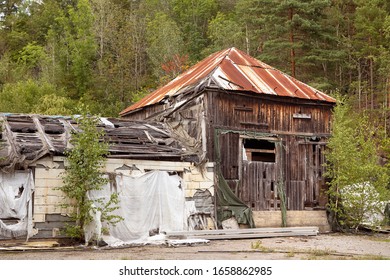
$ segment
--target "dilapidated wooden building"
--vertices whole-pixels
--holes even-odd
[[[237,197],[252,209],[256,218],[256,226],[268,226],[273,218],[268,215],[279,215],[284,205],[287,210],[287,225],[310,223],[310,210],[324,209],[326,198],[323,192],[326,187],[324,179],[324,149],[330,134],[331,114],[335,99],[256,59],[235,48],[230,48],[211,55],[170,82],[124,110],[119,114],[124,118],[135,120],[151,120],[164,122],[176,132],[178,137],[188,148],[199,154],[202,161],[216,162],[218,186],[226,182]],[[288,223],[295,219],[298,223]]]
[[[63,236],[61,230],[74,209],[61,207],[66,198],[60,189],[67,164],[66,156],[63,152],[71,149],[70,139],[72,134],[80,132],[80,128],[74,118],[58,116],[28,115],[15,114],[0,114],[0,238],[23,238],[27,237],[48,238]],[[187,212],[189,227],[199,227],[199,219],[204,219],[205,223],[213,219],[214,209],[213,201],[214,191],[214,167],[212,163],[199,165],[200,161],[197,154],[185,148],[172,134],[171,130],[163,123],[134,121],[114,118],[101,118],[97,126],[104,131],[104,137],[109,146],[107,160],[102,172],[106,174],[136,178],[152,172],[163,172],[167,176],[175,176],[180,179],[180,188],[185,200],[185,205]],[[143,197],[145,203],[139,207],[149,208],[151,200],[147,197]],[[159,192],[169,202],[172,194]],[[183,213],[174,213],[172,220],[177,216],[183,215]],[[122,203],[127,203],[127,198],[123,198]],[[141,225],[134,224],[136,228],[141,228]],[[148,187],[148,183],[144,183],[143,187]]]

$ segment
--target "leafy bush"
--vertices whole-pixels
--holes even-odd
[[[64,184],[61,189],[69,199],[69,202],[65,203],[63,207],[75,207],[75,212],[70,216],[75,224],[69,224],[66,229],[68,236],[80,239],[84,237],[84,228],[93,221],[93,216],[99,211],[102,220],[105,220],[110,223],[115,223],[121,220],[121,217],[109,214],[117,208],[118,198],[117,194],[113,193],[107,203],[98,199],[91,199],[89,193],[96,190],[101,190],[103,185],[108,184],[108,179],[101,171],[105,164],[105,156],[108,152],[108,145],[101,141],[105,132],[97,128],[98,118],[88,116],[84,112],[82,116],[76,119],[80,132],[72,134],[71,144],[74,146],[66,152],[67,158],[67,164],[65,173],[63,177]]]

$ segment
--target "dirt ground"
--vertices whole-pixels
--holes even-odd
[[[332,233],[308,237],[284,237],[253,239],[229,240],[212,240],[205,244],[172,246],[162,245],[149,245],[123,248],[91,247],[77,246],[69,247],[33,247],[23,246],[19,247],[5,246],[0,241],[0,260],[190,260],[277,260],[285,260],[289,259],[298,260],[319,259],[323,260],[332,259],[347,259],[390,260],[390,234],[381,234],[357,235]]]

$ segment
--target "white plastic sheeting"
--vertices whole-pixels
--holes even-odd
[[[103,240],[111,246],[119,246],[127,244],[142,243],[147,243],[153,240],[159,239],[159,236],[150,236],[151,231],[162,233],[168,231],[181,231],[187,228],[187,220],[184,191],[181,179],[178,175],[170,176],[166,171],[152,171],[139,176],[134,176],[116,175],[116,184],[107,184],[102,190],[89,193],[89,197],[94,200],[103,199],[107,202],[112,192],[117,192],[120,200],[119,208],[111,213],[112,214],[121,216],[124,220],[114,225],[108,225],[103,222],[102,225],[109,229],[109,235],[102,235]],[[98,232],[100,221],[97,219],[85,229],[86,238],[97,237],[101,234]]]
[[[369,227],[379,227],[383,222],[385,218],[385,212],[386,206],[390,201],[381,201],[380,196],[378,192],[373,185],[369,182],[364,182],[346,186],[340,190],[341,199],[343,199],[344,208],[345,207],[348,209],[350,218],[354,220],[360,224],[357,225],[361,225]],[[355,208],[359,205],[358,209]]]
[[[34,183],[31,171],[15,171],[11,173],[6,173],[0,172],[0,236],[5,237],[14,238],[24,236],[30,238],[33,234],[32,211],[32,194],[34,190]],[[3,220],[5,219],[15,219],[19,221],[15,224],[6,225]]]

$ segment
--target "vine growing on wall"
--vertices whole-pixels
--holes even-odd
[[[101,215],[101,220],[113,224],[118,222],[123,219],[119,216],[110,213],[117,209],[119,200],[117,193],[112,193],[108,200],[96,199],[91,199],[91,192],[97,191],[101,190],[103,186],[110,181],[101,171],[105,164],[108,151],[108,144],[103,141],[104,131],[96,127],[99,121],[97,117],[87,115],[87,113],[83,113],[81,116],[75,119],[78,124],[79,131],[74,133],[70,141],[72,148],[65,152],[67,159],[67,163],[63,179],[64,184],[60,189],[64,192],[69,202],[65,203],[63,207],[73,207],[74,211],[71,215],[71,219],[74,223],[66,225],[66,234],[71,237],[81,239],[84,237],[84,228],[93,221],[93,217],[98,211]]]

